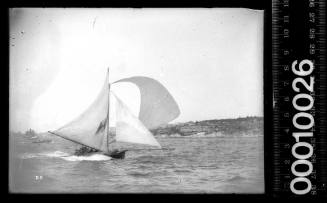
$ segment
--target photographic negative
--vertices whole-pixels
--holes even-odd
[[[132,9],[86,8],[13,8],[9,10],[10,28],[10,130],[9,189],[11,193],[212,193],[225,194],[264,193],[263,96],[263,11],[243,8]]]

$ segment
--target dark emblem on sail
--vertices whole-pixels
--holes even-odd
[[[107,118],[102,121],[100,123],[97,129],[95,134],[97,134],[103,132],[105,129],[107,121]]]

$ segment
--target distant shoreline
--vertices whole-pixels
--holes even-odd
[[[192,121],[181,123],[169,124],[158,127],[150,130],[155,136],[162,137],[216,137],[235,136],[250,137],[263,136],[263,117],[240,117],[242,118],[230,119],[218,119],[198,121]],[[47,134],[46,132],[40,133],[33,131],[35,130],[30,129],[24,133],[20,132],[10,132],[10,134],[23,135],[31,135],[29,136]]]
[[[165,135],[163,136],[168,136],[166,137],[179,135],[183,137],[191,136],[206,137],[234,136],[263,136],[263,117],[241,117],[243,118],[229,119],[218,119],[198,121],[193,121],[182,123],[174,124],[170,124],[163,126],[150,130],[154,135],[159,136]]]

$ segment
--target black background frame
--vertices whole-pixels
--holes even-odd
[[[7,200],[30,201],[40,200],[41,201],[47,200],[60,201],[65,200],[69,201],[74,200],[86,200],[87,202],[102,201],[108,201],[112,202],[116,201],[131,200],[135,201],[139,200],[143,201],[145,200],[159,202],[165,202],[173,200],[182,201],[203,201],[202,199],[211,201],[230,200],[242,201],[255,200],[264,201],[273,197],[272,190],[273,173],[272,168],[272,89],[272,50],[272,26],[272,4],[271,0],[261,0],[256,1],[252,0],[241,0],[237,1],[233,0],[207,1],[128,1],[91,1],[34,1],[22,1],[8,1],[6,6],[3,7],[1,11],[3,21],[2,26],[6,31],[1,31],[1,38],[4,43],[3,50],[3,62],[6,62],[1,69],[2,73],[1,87],[5,89],[2,92],[5,104],[1,105],[4,109],[3,117],[9,118],[9,104],[9,91],[9,13],[8,9],[12,7],[88,7],[96,8],[101,7],[130,7],[134,8],[153,7],[162,7],[166,8],[177,7],[190,8],[194,7],[207,8],[223,7],[234,8],[246,8],[264,10],[264,76],[264,138],[265,192],[264,194],[168,194],[10,194],[8,183],[7,181],[4,190],[7,194]],[[2,152],[9,157],[9,140],[3,143]],[[1,129],[8,129],[9,136],[8,119],[0,123],[5,126]],[[8,182],[9,162],[9,158],[8,159],[7,173],[2,173]],[[6,112],[8,115],[4,116]]]

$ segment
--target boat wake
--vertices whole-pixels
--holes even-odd
[[[63,157],[70,156],[70,154],[64,152],[58,151],[56,151],[54,152],[40,153],[41,156],[52,157]]]
[[[62,157],[69,156],[70,154],[63,152],[59,151],[55,151],[55,152],[38,153],[26,153],[22,154],[21,158],[24,159],[38,158],[45,157]]]
[[[74,156],[76,155],[68,156],[59,157],[67,161],[104,161],[109,160],[112,158],[102,154],[93,154],[89,156]]]
[[[23,154],[22,158],[24,159],[37,158],[44,157],[59,158],[63,159],[67,161],[104,161],[109,160],[112,158],[102,154],[94,154],[87,156],[81,156],[71,155],[71,154],[59,151],[53,151],[55,152],[51,152],[32,154]]]

